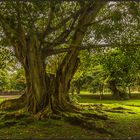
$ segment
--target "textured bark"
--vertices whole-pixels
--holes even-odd
[[[53,108],[59,108],[61,110],[67,110],[71,106],[69,102],[70,101],[68,92],[70,88],[70,83],[74,74],[77,69],[79,60],[77,57],[74,64],[73,62],[75,61],[70,61],[72,62],[67,64],[69,65],[66,65],[62,64],[60,68],[58,70],[56,76],[55,86],[55,90],[54,97],[55,101],[54,105],[57,105]]]
[[[26,99],[26,103],[25,105],[28,111],[32,113],[37,113],[48,105],[50,104],[50,100],[48,97],[51,95],[49,94],[51,93],[47,92],[47,88],[48,84],[47,79],[44,60],[42,57],[42,53],[40,47],[39,41],[35,35],[33,35],[27,40],[26,38],[26,42],[23,44],[17,43],[19,44],[15,44],[14,49],[15,49],[16,57],[19,59],[23,66],[25,70],[26,84],[26,94],[27,92]]]
[[[87,27],[83,25],[90,23],[92,20],[97,14],[99,10],[104,4],[105,3],[99,5],[99,3],[95,3],[97,4],[94,10],[89,6],[88,6],[80,17],[79,16],[78,26],[77,30],[76,30],[72,39],[71,46],[73,49],[68,53],[67,54],[62,62],[62,63],[58,69],[57,73],[56,74],[55,91],[54,95],[57,105],[55,108],[59,106],[61,110],[69,109],[69,106],[71,106],[69,102],[69,98],[68,93],[70,87],[70,83],[73,76],[78,66],[79,58],[78,60],[78,55],[79,53],[78,48],[82,43],[82,42],[87,30]],[[73,48],[73,44],[75,47]]]
[[[45,68],[45,64],[43,60],[42,59],[40,50],[38,50],[37,46],[34,45],[36,44],[30,44],[33,46],[30,46],[28,52],[28,56],[26,57],[26,61],[25,66],[26,66],[25,70],[26,72],[27,90],[27,106],[28,110],[34,113],[36,113],[43,109],[45,106],[50,104],[50,99],[48,97],[50,96],[50,92],[47,91],[47,86],[48,86]]]

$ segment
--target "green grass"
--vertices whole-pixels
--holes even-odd
[[[112,104],[117,103],[121,104],[130,105],[136,106],[140,106],[140,93],[132,94],[132,99],[126,100],[117,100],[113,99],[112,95],[110,94],[104,94],[102,98],[102,100],[100,100],[100,98],[99,94],[95,94],[90,93],[86,94],[80,94],[80,96],[78,98],[78,102],[81,103],[97,103]],[[83,92],[81,93],[85,93],[87,92]]]
[[[81,128],[77,126],[73,126],[68,123],[65,122],[61,120],[54,120],[48,119],[50,120],[41,121],[37,121],[32,123],[28,125],[17,125],[9,127],[1,128],[0,131],[0,139],[4,138],[4,139],[8,138],[17,139],[25,138],[32,139],[49,138],[78,138],[79,136],[83,138],[89,138],[88,133]]]
[[[87,91],[80,91],[80,94],[87,94],[85,95],[89,94],[91,94],[89,95],[93,94]]]
[[[99,103],[110,104],[114,104],[115,103],[129,105],[136,106],[140,106],[140,99],[138,100],[125,100],[121,101],[117,100],[119,101],[115,100],[100,100],[94,99],[80,98],[79,101],[79,103],[96,103],[94,104]]]
[[[30,118],[25,118],[17,119],[13,117],[10,117],[10,119],[3,119],[3,116],[8,113],[6,112],[1,111],[0,114],[0,139],[17,139],[26,138],[31,139],[29,138],[39,139],[43,138],[45,139],[64,138],[66,139],[71,138],[76,139],[101,138],[99,139],[108,138],[124,138],[126,139],[131,137],[140,139],[140,99],[123,100],[123,101],[114,100],[108,99],[106,98],[110,95],[106,95],[107,97],[103,100],[98,100],[99,96],[94,97],[93,94],[87,94],[83,93],[79,99],[79,102],[87,109],[83,112],[98,113],[108,116],[108,120],[95,120],[96,126],[104,129],[114,134],[112,136],[108,133],[99,132],[95,130],[88,130],[83,128],[79,126],[73,125],[63,120],[63,118],[56,120],[48,119],[35,121]],[[6,99],[1,97],[0,102]]]

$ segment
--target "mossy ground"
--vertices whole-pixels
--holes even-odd
[[[0,114],[0,139],[21,139],[25,138],[36,139],[51,139],[58,138],[62,139],[62,138],[66,139],[70,138],[71,139],[88,139],[101,138],[99,139],[107,138],[111,139],[116,138],[123,138],[127,139],[134,138],[139,138],[140,140],[140,100],[115,101],[111,100],[105,100],[99,101],[98,99],[98,103],[96,100],[92,99],[92,102],[88,103],[88,99],[84,97],[82,97],[78,100],[81,100],[85,102],[81,104],[87,109],[82,112],[86,113],[90,113],[99,114],[105,116],[103,115],[109,116],[107,120],[95,118],[95,124],[98,129],[86,129],[83,127],[78,126],[80,125],[75,125],[71,124],[63,119],[65,118],[60,118],[56,120],[52,119],[34,121],[32,117],[22,111],[16,113],[12,112],[5,112],[1,111]]]

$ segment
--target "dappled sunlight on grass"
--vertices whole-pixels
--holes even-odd
[[[96,127],[100,128],[100,132],[97,131],[93,129],[89,129],[89,130],[83,128],[78,125],[73,125],[68,122],[67,122],[62,118],[58,120],[49,119],[34,121],[31,117],[31,120],[27,118],[24,118],[24,114],[22,119],[10,118],[9,120],[3,119],[3,116],[7,114],[7,112],[0,111],[0,138],[8,139],[10,138],[14,139],[29,138],[27,139],[33,138],[37,139],[46,138],[72,138],[76,139],[101,138],[99,139],[106,138],[131,138],[131,137],[135,138],[140,137],[140,99],[123,100],[119,101],[120,100],[114,100],[108,99],[100,100],[96,97],[95,99],[93,95],[94,94],[81,94],[79,98],[78,99],[80,103],[86,110],[83,110],[83,113],[91,113],[102,117],[103,118],[105,116],[109,119],[95,119],[95,123]],[[4,97],[0,97],[0,102],[6,99],[16,98],[20,96],[14,96],[10,97],[10,96],[6,98],[3,96]],[[106,133],[111,131],[112,135],[108,133]]]
[[[100,96],[96,94],[81,94],[78,101],[82,104],[85,105],[91,105],[96,106],[96,109],[101,112],[106,114],[109,118],[110,123],[108,122],[105,127],[112,131],[115,136],[115,137],[119,138],[126,137],[137,137],[135,138],[139,137],[140,139],[140,94],[138,93],[136,94],[132,94],[132,99],[126,100],[119,100],[111,99],[111,95],[107,94],[108,95],[104,95],[104,99],[100,100]],[[94,110],[95,112],[95,107]]]
[[[90,94],[80,94],[79,98],[78,99],[79,103],[99,103],[112,104],[116,103],[130,105],[140,106],[140,93],[138,93],[132,94],[132,99],[126,100],[117,100],[113,99],[111,94],[104,94],[102,98],[103,99],[100,99],[100,95],[98,94],[94,94],[88,93]]]

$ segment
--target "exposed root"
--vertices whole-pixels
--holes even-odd
[[[64,120],[69,122],[73,125],[77,125],[84,128],[84,129],[93,130],[94,130],[100,133],[107,133],[111,135],[113,135],[113,134],[104,128],[102,124],[102,126],[98,126],[97,124],[99,121],[99,119],[101,123],[106,120],[108,119],[106,115],[102,114],[94,113],[88,113],[83,112],[84,110],[85,109],[80,106],[71,104],[68,102],[64,102],[61,104],[54,104],[54,102],[49,104],[45,107],[45,108],[36,114],[30,114],[30,117],[32,117],[32,119],[39,120],[51,118],[52,119],[64,119]],[[18,110],[24,107],[25,105],[25,94],[20,97],[21,98],[11,100],[7,100],[3,102],[0,104],[0,108],[4,110]],[[6,114],[6,115],[0,118],[3,119],[3,120],[7,118],[11,119],[12,118],[16,118],[16,120],[21,118],[25,116],[23,114],[23,116],[17,113],[12,113],[14,114]],[[17,123],[16,121],[11,121],[13,122],[6,122],[5,126],[6,125],[13,125]]]
[[[18,124],[20,124],[18,120],[22,120],[24,118],[31,118],[32,116],[32,121],[35,120],[39,120],[51,118],[52,119],[58,119],[58,120],[62,119],[68,122],[73,125],[77,125],[85,129],[92,130],[96,131],[100,133],[106,133],[110,135],[114,135],[104,127],[103,128],[104,124],[100,126],[99,127],[98,122],[104,123],[103,122],[108,119],[106,115],[102,114],[92,113],[85,113],[81,111],[77,110],[80,108],[76,107],[73,110],[73,105],[66,108],[68,110],[64,110],[64,108],[60,107],[62,108],[56,108],[54,112],[54,107],[52,110],[52,108],[49,104],[45,109],[34,115],[26,116],[26,115],[21,113],[21,112],[18,113],[17,111],[1,115],[1,117],[0,119],[4,121],[4,127],[7,126],[12,126]],[[17,100],[19,100],[20,99],[15,99],[14,102]],[[26,122],[22,123],[25,125]],[[62,110],[59,110],[60,109]],[[14,120],[11,120],[12,119]]]
[[[43,109],[43,110],[34,115],[34,119],[37,119],[38,120],[50,118],[51,115],[52,117],[53,113],[53,112],[50,106]]]
[[[54,112],[54,110],[51,109],[53,108],[47,107],[42,111],[38,113],[33,117],[38,120],[41,119],[47,119],[49,118],[54,119],[58,119],[58,120],[62,119],[68,122],[73,125],[77,125],[85,129],[92,130],[94,130],[100,133],[107,133],[111,135],[114,135],[102,126],[101,127],[97,126],[97,124],[99,121],[99,120],[103,122],[103,121],[108,120],[108,117],[107,116],[103,114],[91,113],[86,113],[76,110],[77,111],[73,110],[70,110],[72,106],[71,107],[69,106],[68,110],[64,110],[64,108],[62,109],[63,108],[59,108],[57,107]]]
[[[60,104],[57,100],[53,103],[52,104],[52,109],[55,114],[60,114],[58,113],[65,112],[77,113],[80,111],[81,111],[82,108],[81,107],[79,104],[73,104],[69,102],[64,99],[63,98]]]
[[[95,113],[80,113],[84,116],[90,118],[92,118],[104,120],[108,120],[108,119],[107,115],[102,115]]]
[[[61,112],[66,112],[75,113],[79,113],[81,110],[82,109],[78,106],[71,104],[65,104],[67,105],[58,106],[55,108],[53,108],[53,111],[57,114],[61,114]]]
[[[24,107],[25,103],[25,94],[23,94],[23,95],[16,99],[12,99],[3,101],[0,105],[0,109],[3,110],[18,110]]]
[[[51,118],[54,119],[61,119],[62,115],[63,116],[62,114],[66,112],[73,113],[80,113],[80,108],[77,106],[70,104],[68,104],[64,106],[58,106],[60,105],[54,106],[53,107],[49,105],[45,107],[42,111],[38,112],[35,116],[34,114],[34,118],[38,120],[43,119]]]
[[[27,112],[19,110],[20,111],[5,112],[4,110],[0,115],[0,128],[9,127],[16,125],[18,125],[27,126],[28,124],[33,122],[34,121],[30,115],[30,114],[27,113]]]
[[[11,112],[13,113],[4,113],[1,117],[0,119],[2,120],[15,119],[19,119],[17,120],[27,117],[27,115],[23,113],[15,112]]]
[[[123,107],[114,107],[116,108],[112,108],[112,110],[129,110],[131,109],[127,109]]]
[[[97,116],[94,114],[89,115],[88,113],[88,116],[86,112],[85,114],[83,113],[79,114],[75,113],[63,113],[63,116],[65,120],[69,122],[73,125],[77,125],[84,128],[84,129],[93,130],[94,130],[100,133],[107,133],[111,135],[113,135],[113,133],[112,133],[106,129],[102,126],[102,127],[97,126],[98,121],[96,118],[98,115]],[[104,119],[104,116],[103,118],[99,118],[98,116],[98,119]]]

